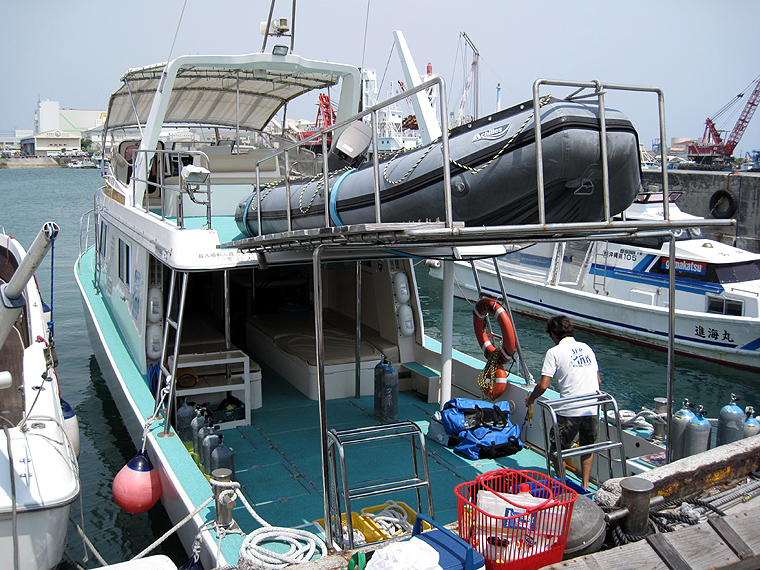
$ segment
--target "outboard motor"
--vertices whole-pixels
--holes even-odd
[[[739,399],[735,394],[731,394],[730,402],[720,410],[718,421],[716,445],[718,446],[740,440],[744,435],[745,413],[734,403]]]
[[[750,437],[756,435],[760,432],[760,422],[754,416],[755,412],[753,406],[747,406],[745,409],[746,418],[744,422],[744,432],[743,430],[744,437]]]
[[[700,405],[696,413],[686,428],[684,443],[684,456],[691,456],[709,450],[711,431],[711,425],[708,419],[704,418],[705,412],[704,407]]]
[[[677,411],[672,420],[672,441],[670,442],[673,450],[672,457],[674,461],[684,457],[684,445],[685,431],[695,414],[691,409],[693,406],[688,399],[684,399],[681,409]]]
[[[332,171],[347,167],[356,167],[364,161],[366,152],[372,140],[372,132],[370,126],[362,121],[355,121],[347,126],[346,128],[334,142],[328,156],[328,169]]]

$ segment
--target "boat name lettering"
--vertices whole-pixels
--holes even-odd
[[[217,258],[230,257],[234,256],[236,252],[232,251],[228,251],[226,252],[214,252],[198,253],[198,259]]]
[[[472,141],[473,143],[482,140],[497,140],[505,136],[509,130],[510,124],[510,123],[498,127],[494,127],[481,132],[474,135]]]
[[[694,261],[676,259],[675,263],[676,265],[676,270],[689,273],[704,275],[706,272],[706,264]],[[669,258],[662,258],[662,268],[668,270],[669,268]]]
[[[637,251],[633,250],[620,249],[619,251],[614,251],[604,250],[603,255],[608,258],[621,259],[636,262],[637,260]]]
[[[718,340],[725,341],[733,343],[734,342],[730,332],[724,329],[721,334],[718,329],[713,328],[709,327],[706,329],[701,325],[696,325],[695,328],[694,335],[703,338],[714,340]]]

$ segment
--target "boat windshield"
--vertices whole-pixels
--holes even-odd
[[[714,267],[720,283],[724,284],[760,280],[760,260],[747,261],[748,262],[719,265]]]

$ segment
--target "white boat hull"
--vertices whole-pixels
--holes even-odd
[[[669,311],[667,307],[624,300],[610,296],[537,281],[516,275],[501,267],[502,277],[511,309],[520,314],[543,319],[559,314],[565,314],[570,317],[575,327],[619,339],[662,350],[667,349]],[[677,353],[752,370],[760,370],[760,351],[739,348],[758,339],[759,320],[676,309],[675,348]],[[478,298],[470,264],[456,263],[455,278],[460,287],[456,290],[470,299]],[[501,296],[501,289],[492,265],[484,262],[477,265],[482,288],[486,294]],[[435,268],[430,271],[433,276],[440,277],[442,272]],[[730,336],[732,342],[723,341],[723,336]],[[668,289],[659,292],[667,298]]]
[[[29,512],[18,513],[16,523],[19,553],[19,570],[49,570],[56,567],[60,560],[65,546],[71,503],[59,507]],[[3,512],[0,516],[0,550],[3,560],[3,567],[13,568],[12,554],[14,550],[13,535],[13,525],[12,514]]]

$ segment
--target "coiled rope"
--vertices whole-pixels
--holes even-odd
[[[212,479],[210,483],[214,486],[224,487],[225,492],[233,492],[238,497],[249,513],[263,528],[258,529],[246,536],[240,548],[238,565],[241,570],[252,570],[257,569],[266,570],[283,568],[291,564],[303,564],[309,562],[318,550],[323,558],[327,553],[326,544],[317,536],[305,530],[272,526],[259,516],[249,503],[241,491],[239,482],[219,482]],[[264,547],[262,543],[281,543],[288,546],[287,552],[279,553]]]
[[[376,513],[369,513],[362,515],[372,520],[387,536],[392,537],[413,531],[412,525],[409,521],[407,511],[394,501],[390,500],[385,503],[386,506],[380,511]]]

